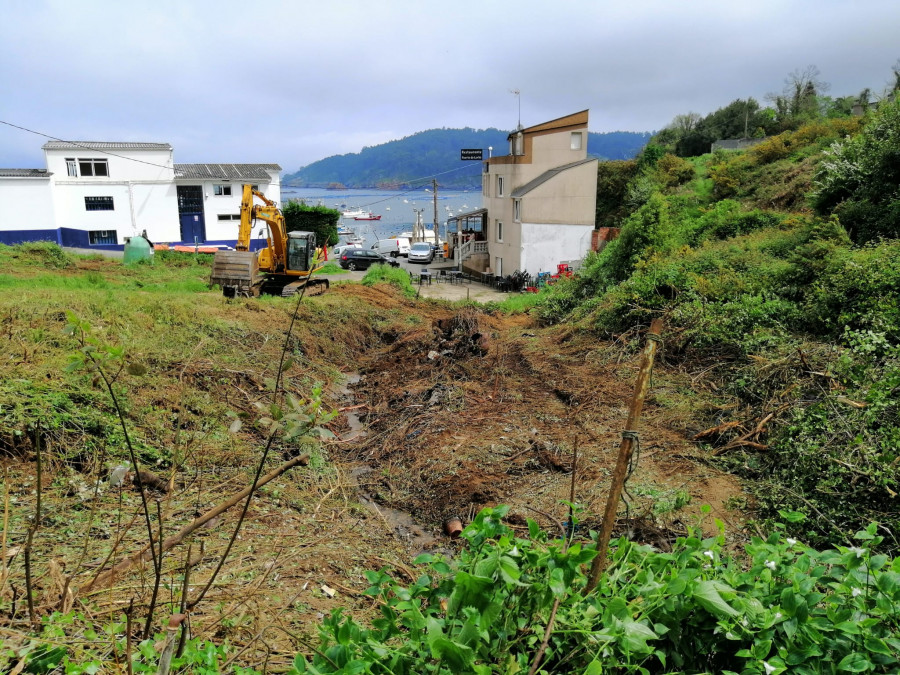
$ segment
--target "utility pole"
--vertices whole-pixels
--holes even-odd
[[[439,233],[438,218],[437,191],[437,183],[436,178],[433,178],[433,220],[434,240],[435,246],[439,246],[439,238],[438,231]]]

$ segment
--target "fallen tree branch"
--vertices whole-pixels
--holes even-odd
[[[235,505],[250,494],[252,486],[246,488],[219,505],[195,519],[175,534],[165,539],[162,543],[162,551],[165,552],[181,542],[184,538],[203,525]],[[146,544],[141,550],[118,563],[114,567],[99,575],[78,591],[81,593],[88,592],[96,587],[108,585],[120,575],[136,564],[149,560],[152,556],[150,544]],[[259,479],[256,485],[256,490],[297,465],[307,466],[310,457],[305,454],[290,460]]]

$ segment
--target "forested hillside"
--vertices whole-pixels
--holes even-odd
[[[508,154],[508,132],[492,128],[481,130],[465,128],[461,129],[432,129],[377,146],[363,148],[362,152],[332,156],[309,165],[294,173],[285,175],[284,184],[304,187],[393,188],[407,186],[407,182],[439,175],[442,186],[453,188],[480,188],[481,163],[477,162],[461,162],[460,150],[464,148],[482,148],[486,159],[489,147],[493,147],[494,154]],[[629,159],[635,156],[650,138],[651,133],[623,132],[589,133],[588,153],[606,159]]]

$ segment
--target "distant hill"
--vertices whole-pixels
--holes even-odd
[[[464,128],[460,129],[432,129],[376,146],[363,148],[361,152],[333,156],[317,161],[283,177],[283,184],[300,187],[393,188],[405,187],[411,183],[420,184],[436,175],[442,187],[457,188],[480,188],[482,162],[460,160],[460,149],[465,148],[482,148],[487,159],[488,147],[493,147],[493,155],[508,155],[508,132],[492,128],[480,130]],[[626,159],[634,157],[653,135],[649,132],[610,132],[606,133],[588,133],[588,153],[602,159]]]

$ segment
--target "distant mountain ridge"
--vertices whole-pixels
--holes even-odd
[[[489,147],[493,147],[493,155],[508,155],[508,132],[497,129],[444,129],[422,131],[401,139],[370,147],[364,147],[361,152],[333,156],[317,161],[283,177],[283,184],[298,187],[329,188],[372,188],[395,189],[424,184],[436,175],[440,185],[447,188],[480,188],[481,182],[482,162],[460,160],[460,150],[464,148],[482,148],[486,160]],[[618,132],[588,133],[588,154],[604,159],[629,159],[634,157],[652,136],[651,132]]]

